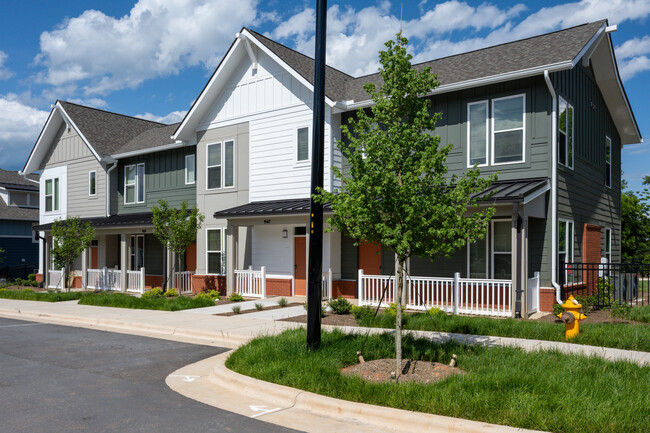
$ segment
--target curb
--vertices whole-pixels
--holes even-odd
[[[228,351],[215,357],[216,364],[210,373],[208,380],[213,384],[226,389],[230,392],[238,394],[255,395],[262,395],[269,398],[277,405],[285,406],[289,409],[301,410],[330,418],[354,420],[382,431],[387,428],[396,432],[406,432],[421,431],[447,433],[509,432],[532,433],[537,431],[456,418],[446,416],[430,414],[337,399],[260,380],[234,372],[225,366],[225,362],[232,352]]]

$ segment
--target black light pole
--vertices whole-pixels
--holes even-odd
[[[314,85],[312,150],[310,219],[309,234],[308,283],[307,295],[308,299],[307,320],[307,344],[310,349],[317,349],[321,344],[321,322],[320,313],[322,298],[322,254],[323,232],[323,205],[314,201],[313,194],[317,194],[317,187],[322,188],[324,167],[323,157],[324,141],[324,125],[325,103],[324,97],[325,75],[326,25],[326,16],[327,4],[326,0],[317,0],[316,19]]]

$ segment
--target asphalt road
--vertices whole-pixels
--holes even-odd
[[[115,333],[0,318],[0,432],[129,432],[290,432],[294,431],[214,408],[186,398],[169,389],[164,382],[166,376],[179,368],[225,351],[225,349]]]

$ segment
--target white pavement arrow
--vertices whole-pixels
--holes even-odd
[[[198,376],[180,375],[169,375],[172,377],[180,377],[184,378],[182,380],[186,382],[193,382],[196,378],[200,378],[202,376]]]
[[[249,405],[249,408],[254,412],[260,412],[250,416],[253,418],[280,410],[282,408],[267,409],[267,406],[259,406]]]

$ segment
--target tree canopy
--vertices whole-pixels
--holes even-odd
[[[191,209],[188,209],[188,201],[183,201],[179,209],[171,207],[164,199],[159,199],[158,206],[152,206],[153,217],[152,222],[155,228],[154,233],[158,240],[167,248],[177,254],[181,254],[185,252],[186,248],[195,241],[197,232],[201,227],[204,217],[195,206]]]
[[[95,229],[87,222],[81,222],[80,218],[76,217],[69,217],[64,220],[56,220],[52,226],[52,236],[53,240],[51,253],[54,264],[58,267],[65,268],[66,276],[70,274],[72,266],[77,258],[90,246],[95,234]],[[67,282],[67,277],[62,279]]]

